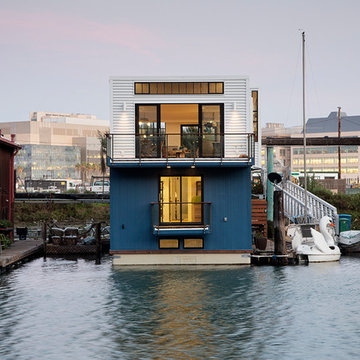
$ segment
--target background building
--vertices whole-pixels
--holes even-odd
[[[307,147],[307,171],[320,179],[333,178],[339,178],[339,146],[315,146],[313,147]],[[347,185],[351,185],[360,181],[359,173],[360,155],[358,146],[341,146],[341,178],[346,180]],[[312,118],[308,119],[306,127],[306,133],[308,138],[313,137],[338,137],[338,131],[339,121],[337,112],[331,112],[328,117],[322,118]],[[346,113],[341,113],[341,137],[360,137],[360,116],[347,116]],[[302,172],[304,164],[303,153],[303,147],[292,147],[292,171]]]
[[[89,178],[90,172],[94,174],[99,174],[100,170],[100,142],[98,138],[99,132],[103,134],[109,131],[109,121],[97,119],[95,115],[53,113],[45,112],[31,112],[28,121],[24,121],[0,123],[0,128],[5,135],[16,134],[18,142],[23,145],[16,159],[15,165],[18,170],[18,176],[24,179],[63,178],[70,178],[74,179]]]
[[[339,146],[307,146],[307,173],[319,179],[335,179],[339,178]],[[292,173],[297,173],[300,177],[303,176],[304,161],[303,154],[303,146],[274,146],[274,170],[280,172],[284,167],[290,169]],[[360,182],[360,159],[359,146],[341,146],[341,178],[346,180],[347,185],[351,185]],[[309,118],[306,125],[306,132],[307,138],[314,137],[338,137],[338,131],[339,121],[337,112],[331,112],[328,117],[318,118]],[[285,128],[284,124],[272,123],[267,123],[265,128],[262,131],[263,137],[302,137],[302,126]],[[360,116],[348,116],[343,112],[341,115],[341,137],[360,137]],[[266,166],[266,148],[263,146],[263,165]]]

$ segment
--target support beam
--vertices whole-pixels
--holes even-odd
[[[349,145],[360,146],[360,137],[340,137],[342,138],[336,137],[307,137],[306,142],[308,146],[332,146],[337,145],[335,146]],[[273,146],[303,146],[303,138],[283,137],[263,137],[262,140],[262,145]]]
[[[266,195],[267,201],[267,220],[269,221],[273,221],[273,197],[274,187],[272,183],[267,179],[267,197]],[[267,174],[269,174],[274,171],[273,170],[273,150],[274,150],[272,146],[268,146],[267,149]]]

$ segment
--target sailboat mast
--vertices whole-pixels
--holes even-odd
[[[302,59],[303,91],[303,129],[304,151],[304,208],[304,222],[307,223],[307,179],[306,158],[306,127],[305,106],[305,32],[302,32]]]

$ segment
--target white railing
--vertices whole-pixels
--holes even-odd
[[[278,185],[274,185],[275,189],[279,190],[283,190],[284,208],[285,216],[289,218],[293,222],[300,219],[304,219],[305,207],[304,203],[305,201],[305,192],[302,187],[289,181],[284,181]],[[338,228],[338,216],[336,207],[330,204],[308,191],[307,192],[307,213],[310,221],[318,223],[321,218],[326,215],[332,218],[335,223],[337,230]]]

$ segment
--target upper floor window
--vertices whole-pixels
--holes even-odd
[[[161,95],[164,94],[224,94],[224,82],[135,82],[134,87],[134,93],[137,94]]]

